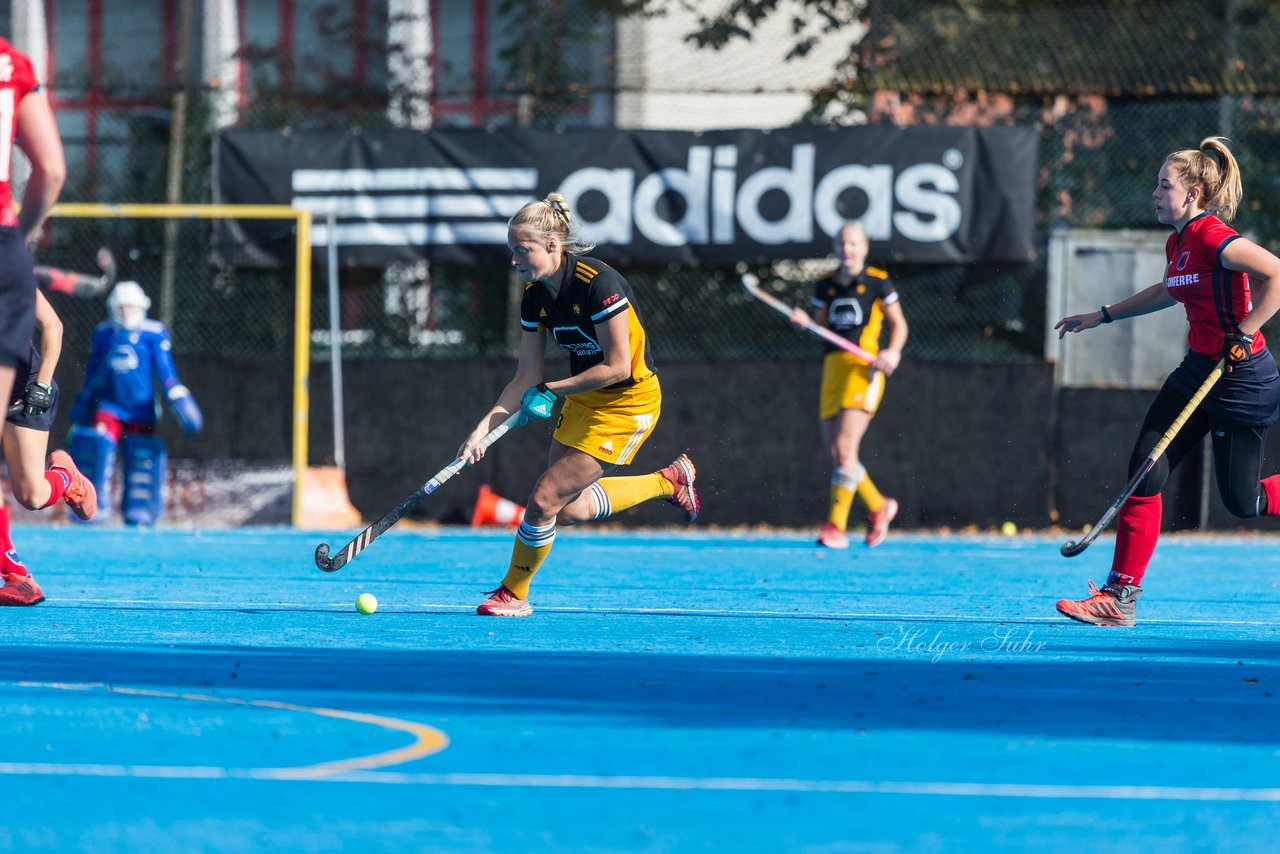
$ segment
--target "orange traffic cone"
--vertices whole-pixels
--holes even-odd
[[[492,492],[487,485],[481,485],[471,520],[471,527],[477,527],[487,525],[496,525],[512,527],[518,526],[524,517],[525,508],[510,500],[503,498]]]

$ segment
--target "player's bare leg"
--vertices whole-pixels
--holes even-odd
[[[533,611],[527,599],[530,582],[552,547],[555,538],[557,518],[568,505],[580,496],[585,489],[598,481],[605,471],[605,465],[589,455],[553,441],[549,457],[550,465],[536,483],[526,505],[525,517],[518,528],[508,571],[502,583],[477,609],[478,614],[489,616],[526,616]]]
[[[42,592],[13,548],[9,532],[9,512],[2,490],[0,490],[0,577],[4,584],[0,589],[0,605],[14,605],[21,606],[37,604],[44,599]],[[11,399],[15,371],[14,365],[0,365],[0,388],[6,401]],[[6,449],[15,442],[12,435],[5,436],[5,423],[0,419],[0,442],[4,442]],[[10,428],[9,433],[15,433],[17,428]]]

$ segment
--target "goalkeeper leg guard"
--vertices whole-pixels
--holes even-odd
[[[123,459],[124,493],[122,509],[125,523],[131,525],[153,525],[163,513],[164,488],[167,459],[166,444],[158,436],[133,434],[124,436],[121,441],[121,451]]]

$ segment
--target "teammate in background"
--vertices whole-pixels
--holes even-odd
[[[202,413],[190,392],[179,380],[171,353],[172,345],[166,325],[145,316],[151,302],[137,282],[123,280],[114,287],[107,301],[110,319],[95,328],[84,384],[71,407],[71,456],[95,484],[103,509],[98,519],[109,517],[113,503],[110,488],[118,448],[123,458],[123,483],[122,514],[126,525],[152,525],[161,517],[167,452],[164,440],[156,434],[159,407],[156,398],[156,383],[161,384],[172,410],[185,432],[194,433],[202,429]]]
[[[493,406],[463,443],[457,455],[473,463],[485,455],[479,441],[512,413],[521,413],[521,424],[550,417],[556,401],[565,398],[549,453],[549,466],[533,486],[503,583],[476,610],[483,616],[526,616],[533,611],[527,599],[531,579],[550,551],[558,524],[571,525],[604,517],[658,497],[678,507],[687,523],[695,520],[699,512],[694,465],[684,453],[660,471],[638,476],[604,478],[615,466],[629,464],[658,421],[662,394],[649,351],[648,342],[629,283],[618,273],[596,259],[583,255],[593,247],[579,236],[564,196],[552,193],[545,200],[528,203],[509,220],[508,241],[513,266],[527,282],[520,309],[522,333],[515,374]],[[547,332],[570,354],[570,377],[549,382],[543,377]]]
[[[1174,228],[1166,243],[1167,266],[1164,279],[1113,305],[1058,320],[1059,337],[1183,303],[1189,325],[1189,350],[1179,367],[1169,375],[1146,414],[1128,465],[1131,478],[1221,359],[1229,366],[1119,512],[1111,572],[1101,591],[1089,582],[1090,596],[1081,600],[1060,600],[1056,609],[1067,617],[1096,625],[1134,625],[1142,581],[1159,536],[1162,512],[1161,491],[1171,473],[1210,432],[1218,488],[1227,510],[1242,518],[1280,515],[1280,475],[1261,479],[1265,433],[1280,415],[1280,373],[1259,329],[1280,309],[1280,259],[1227,226],[1244,194],[1240,169],[1224,138],[1208,137],[1197,148],[1174,151],[1161,165],[1153,195],[1156,220]]]
[[[32,239],[59,196],[66,177],[65,159],[59,132],[47,99],[37,83],[31,61],[4,39],[0,37],[0,121],[5,139],[0,150],[0,399],[14,401],[13,389],[18,363],[30,354],[35,321],[37,287],[27,243]],[[0,602],[7,604],[34,604],[44,597],[20,561],[9,560],[0,565]],[[27,157],[31,171],[23,193],[20,215],[14,212],[11,171],[15,143]],[[0,424],[0,435],[7,449],[10,444]],[[0,491],[0,506],[4,506],[4,496]]]
[[[845,224],[835,236],[834,249],[841,266],[829,277],[816,282],[814,300],[817,323],[850,340],[876,357],[870,367],[851,354],[828,343],[822,371],[819,414],[822,434],[833,467],[829,517],[819,533],[818,543],[830,549],[848,548],[846,531],[854,497],[860,497],[868,510],[865,544],[871,548],[883,542],[898,511],[898,501],[882,495],[859,460],[860,444],[881,401],[886,378],[897,369],[908,335],[908,326],[899,299],[886,271],[865,265],[870,245],[863,225],[856,222]],[[793,310],[792,323],[804,327],[810,316],[798,306]],[[882,324],[887,321],[889,328],[888,345],[880,349]]]
[[[48,457],[48,469],[45,465],[49,434],[56,416],[59,390],[53,377],[61,352],[63,326],[56,313],[43,295],[37,291],[35,317],[41,346],[30,345],[28,356],[16,366],[24,392],[15,396],[6,416],[8,429],[3,438],[4,455],[15,500],[29,510],[43,509],[62,499],[82,521],[92,518],[96,509],[96,493],[92,484],[81,474],[66,451],[54,450]],[[0,575],[17,577],[18,583],[0,587],[0,605],[35,605],[44,599],[43,593],[19,557],[11,538],[9,508],[0,502]]]

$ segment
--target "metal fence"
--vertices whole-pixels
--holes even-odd
[[[1236,91],[1231,95],[1152,97],[1042,94],[897,97],[895,109],[868,98],[864,119],[873,122],[905,121],[902,104],[911,101],[910,121],[1016,124],[1037,128],[1041,137],[1037,226],[1045,237],[1039,255],[1025,264],[946,266],[887,265],[898,287],[912,332],[906,351],[909,358],[980,363],[1032,362],[1043,358],[1047,235],[1058,227],[1156,228],[1148,197],[1165,154],[1219,132],[1230,137],[1245,174],[1246,199],[1236,223],[1242,232],[1275,250],[1280,246],[1280,97]],[[496,246],[492,263],[476,268],[417,265],[341,270],[342,347],[345,355],[443,358],[512,353],[515,308],[504,253]],[[780,317],[750,302],[738,284],[738,270],[630,267],[622,271],[634,286],[659,359],[808,359],[819,345],[793,332]],[[207,226],[184,227],[173,306],[156,306],[174,319],[175,346],[180,352],[278,356],[291,348],[291,273],[232,269],[220,263],[215,233]],[[165,166],[169,155],[168,91],[130,92],[129,101],[90,138],[69,129],[64,140],[75,169],[64,195],[66,201],[165,202]],[[264,76],[240,116],[241,126],[263,129],[345,129],[386,125],[390,91],[376,79],[357,90],[294,91],[280,74]],[[163,241],[158,224],[53,223],[37,249],[38,261],[91,269],[95,248],[108,244],[121,260],[122,276],[139,280],[155,297]],[[520,82],[546,78],[519,74],[483,81],[492,91],[446,92],[454,102],[491,94],[522,109],[493,111],[488,124],[557,127],[601,121],[598,103],[613,95],[607,75],[555,90]],[[189,92],[180,201],[198,203],[211,200],[210,92]],[[810,263],[781,262],[759,272],[772,289],[796,303],[806,304],[818,259]],[[325,288],[324,247],[317,246],[313,325],[318,343],[326,343],[329,307]],[[54,81],[55,94],[68,102],[95,98],[94,89],[64,90]],[[580,35],[601,50],[599,18],[591,18]],[[102,306],[62,305],[65,312],[86,317],[102,317]],[[69,350],[88,339],[68,335]],[[555,25],[573,27],[572,15]]]

